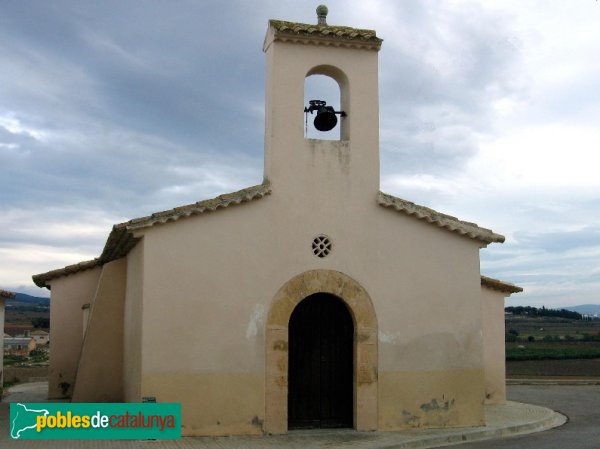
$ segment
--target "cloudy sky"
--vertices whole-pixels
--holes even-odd
[[[38,295],[49,293],[32,285],[31,275],[98,256],[113,224],[262,182],[264,115],[264,64],[262,45],[268,18],[314,23],[316,2],[289,0],[247,1],[23,0],[0,2],[0,288]],[[380,119],[382,190],[492,229],[508,237],[505,245],[493,244],[482,251],[482,273],[524,286],[526,292],[512,297],[509,303],[553,307],[600,302],[600,3],[594,0],[546,1],[330,0],[328,23],[375,29],[384,42],[380,55]]]

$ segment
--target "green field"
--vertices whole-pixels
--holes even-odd
[[[542,344],[520,344],[516,345],[512,344],[507,344],[506,351],[506,361],[536,360],[546,360],[579,359],[600,358],[600,342],[590,346],[561,344],[551,347],[546,346]]]
[[[564,340],[567,335],[576,339],[580,339],[585,335],[598,335],[600,332],[600,320],[592,321],[587,321],[553,317],[544,317],[521,315],[505,315],[505,326],[507,333],[510,329],[517,331],[521,340],[527,340],[528,336],[533,336],[537,340],[541,340],[548,336],[551,337],[559,337]]]
[[[507,361],[532,360],[548,360],[600,358],[600,321],[586,321],[563,318],[520,315],[506,315],[505,320],[506,342],[506,357]]]

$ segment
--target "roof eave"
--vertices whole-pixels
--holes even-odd
[[[95,268],[101,265],[100,257],[91,260],[85,261],[58,269],[52,270],[48,272],[35,275],[32,276],[33,281],[38,287],[43,288],[45,287],[50,289],[50,281],[59,277],[66,276]]]
[[[502,243],[506,240],[504,236],[493,232],[492,230],[480,227],[475,223],[463,221],[455,217],[444,214],[424,206],[421,206],[386,193],[379,192],[377,200],[379,205],[387,208],[391,208],[397,211],[432,224],[446,230],[469,238],[478,240],[486,244],[493,243]]]
[[[383,40],[377,37],[375,30],[361,29],[341,26],[305,24],[272,19],[269,22],[269,29],[263,46],[263,50],[267,49],[271,43],[275,41],[319,45],[355,48],[379,51]]]
[[[510,294],[523,292],[523,288],[516,285],[493,278],[481,275],[481,285],[486,288],[504,293],[508,293]]]

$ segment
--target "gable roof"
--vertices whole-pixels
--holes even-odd
[[[205,213],[262,198],[271,193],[270,183],[265,180],[262,184],[254,186],[231,193],[218,196],[214,198],[155,213],[148,216],[133,219],[126,222],[114,225],[109,235],[101,255],[97,258],[32,276],[33,281],[37,286],[50,288],[48,282],[53,279],[91,269],[125,256],[136,244],[140,240],[132,235],[134,231]]]
[[[523,292],[523,288],[510,283],[482,275],[481,278],[481,285],[486,288],[506,293],[518,293]]]
[[[481,241],[487,244],[494,242],[501,243],[505,241],[505,236],[495,233],[489,229],[483,228],[472,222],[462,221],[455,217],[441,213],[432,209],[422,206],[379,191],[377,200],[380,205],[387,208],[391,208],[397,211],[435,225],[446,230]]]
[[[298,42],[317,45],[330,45],[379,50],[383,40],[377,37],[375,30],[361,29],[344,26],[336,26],[324,24],[310,24],[291,22],[280,20],[269,20],[269,27],[274,31],[273,40],[287,42]],[[266,41],[264,48],[269,45]]]
[[[214,198],[159,212],[144,217],[133,219],[127,222],[115,225],[110,234],[100,257],[101,264],[123,257],[139,240],[133,237],[132,232],[138,230],[204,213],[209,212],[261,198],[271,193],[270,183],[266,181],[261,184],[227,194],[220,195]]]
[[[262,198],[272,193],[269,181],[265,180],[262,184],[194,203],[164,211],[154,213],[148,216],[133,219],[126,222],[114,225],[100,257],[61,268],[32,276],[33,281],[37,286],[50,288],[48,282],[53,279],[91,269],[125,256],[138,242],[139,238],[134,237],[133,232],[137,230],[143,229],[216,210]],[[456,218],[379,191],[377,201],[381,206],[395,210],[437,226],[451,232],[487,243],[505,241],[504,236],[470,222],[462,221]]]

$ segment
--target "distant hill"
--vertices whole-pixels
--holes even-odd
[[[573,306],[567,307],[563,307],[567,310],[569,310],[577,312],[581,314],[587,314],[585,315],[594,314],[600,314],[600,304],[585,304],[583,305]]]
[[[20,307],[24,306],[35,307],[49,307],[50,303],[50,299],[46,297],[37,297],[21,293],[16,293],[15,298],[6,301],[6,307]]]

